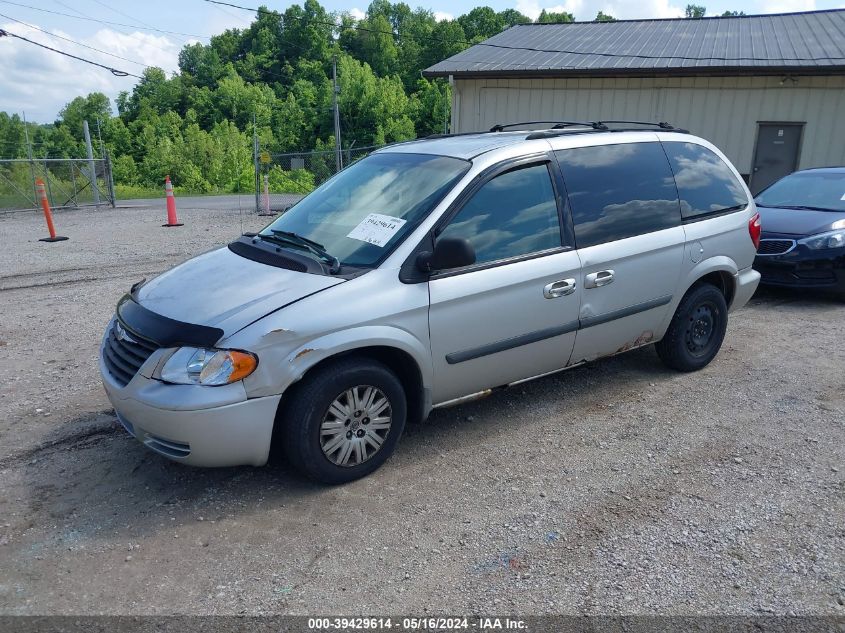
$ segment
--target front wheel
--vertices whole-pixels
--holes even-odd
[[[293,393],[291,401],[282,411],[282,435],[276,439],[283,444],[288,461],[299,471],[315,480],[330,484],[345,483],[368,475],[384,463],[394,451],[404,428],[406,419],[406,397],[401,383],[392,371],[377,361],[359,358],[347,358],[318,369],[314,374],[306,377]]]
[[[684,296],[674,315],[664,338],[655,345],[659,357],[668,367],[685,372],[695,371],[703,368],[716,356],[722,344],[726,330],[728,317],[726,300],[720,290],[711,284],[704,283],[694,287]]]

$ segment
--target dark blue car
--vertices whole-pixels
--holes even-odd
[[[773,286],[809,288],[833,292],[845,298],[845,167],[810,169],[796,172],[781,179],[757,195],[755,200],[762,220],[762,235],[754,267],[762,276],[761,283]]]

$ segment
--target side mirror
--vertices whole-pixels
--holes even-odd
[[[474,248],[468,240],[462,238],[444,237],[436,241],[433,253],[429,252],[420,253],[417,258],[417,267],[424,272],[429,272],[469,266],[476,262],[476,256]]]

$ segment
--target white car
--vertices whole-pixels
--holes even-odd
[[[106,391],[125,429],[149,448],[172,459],[201,466],[263,465],[274,442],[298,470],[322,482],[339,483],[362,477],[379,467],[393,453],[407,421],[423,421],[434,407],[455,404],[505,386],[652,343],[668,366],[684,371],[701,369],[718,354],[731,310],[743,306],[757,287],[760,276],[752,268],[761,229],[753,200],[732,164],[709,142],[662,124],[638,129],[611,129],[602,123],[564,124],[545,130],[500,131],[426,139],[386,147],[342,171],[256,234],[249,234],[136,286],[122,299],[102,341],[100,368]]]

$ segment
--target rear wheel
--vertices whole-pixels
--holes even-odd
[[[670,368],[686,372],[699,370],[709,364],[718,352],[722,344],[726,330],[728,317],[725,298],[719,289],[709,283],[702,283],[689,290],[680,303],[674,315],[664,338],[655,345],[659,357]]]
[[[318,481],[331,484],[348,482],[368,475],[384,463],[394,451],[405,425],[407,408],[405,395],[401,382],[387,367],[373,360],[349,357],[318,369],[298,386],[282,413],[282,434],[276,438],[283,446],[288,460],[297,470]]]

